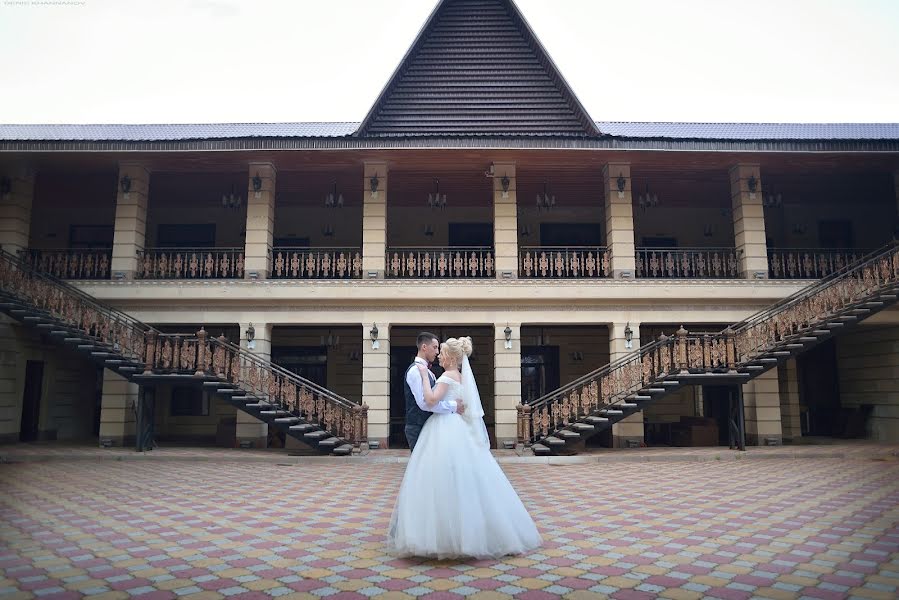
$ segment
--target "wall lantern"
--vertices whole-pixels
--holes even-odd
[[[508,199],[509,195],[508,192],[510,185],[510,180],[507,175],[504,175],[500,181],[502,190],[502,195],[500,196],[504,199]]]
[[[424,227],[423,234],[427,237],[433,237],[435,233],[433,226],[433,225],[429,224]]]
[[[379,195],[378,189],[379,185],[379,178],[377,173],[370,178],[370,183],[371,199],[377,199]]]
[[[512,332],[511,328],[507,325],[504,330],[505,341],[504,345],[505,349],[512,349]]]
[[[251,181],[253,190],[257,198],[258,198],[262,188],[262,179],[257,171],[253,177]]]
[[[747,186],[750,193],[750,198],[754,200],[755,198],[755,194],[758,188],[758,180],[753,173],[751,174],[747,181]]]
[[[633,339],[633,331],[630,326],[628,321],[624,330],[625,342],[625,349],[632,349]]]
[[[782,206],[783,202],[782,194],[778,193],[771,192],[769,193],[763,193],[763,197],[762,201],[763,207],[768,208],[776,208]]]
[[[124,194],[128,194],[130,191],[132,182],[130,177],[126,174],[121,177],[120,182],[120,186],[121,190]]]
[[[378,329],[376,323],[374,323],[370,331],[370,336],[372,344],[372,349],[378,350],[379,348],[378,333]]]
[[[619,200],[624,198],[624,193],[626,186],[626,179],[621,172],[618,176],[616,182]]]
[[[255,349],[255,329],[252,323],[250,323],[245,332],[246,337],[247,341],[247,349],[251,350]]]

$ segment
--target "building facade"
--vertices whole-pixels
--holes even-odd
[[[514,4],[508,0],[442,0],[363,122],[224,125],[68,126],[0,125],[0,242],[4,251],[163,332],[219,335],[348,400],[368,406],[366,437],[388,447],[403,446],[402,374],[414,354],[414,338],[423,329],[445,337],[472,335],[475,351],[472,359],[494,444],[521,438],[519,409],[653,341],[682,332],[719,332],[837,272],[895,239],[899,209],[899,124],[724,124],[596,122],[587,114]],[[884,310],[847,332],[789,357],[741,386],[748,443],[795,442],[803,437],[852,435],[896,442],[899,431],[899,311]],[[127,445],[135,437],[138,384],[54,344],[10,317],[0,323],[0,440],[91,438]],[[648,403],[588,442],[611,446],[680,443],[727,443],[727,386],[709,380]],[[264,422],[194,386],[155,382],[155,437],[176,442],[292,446]],[[692,419],[711,428],[684,439],[681,425]]]

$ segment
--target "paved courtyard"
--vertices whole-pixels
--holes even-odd
[[[531,555],[497,560],[460,562],[399,559],[385,554],[384,533],[404,467],[400,462],[359,458],[298,461],[287,464],[272,460],[56,460],[0,464],[0,598],[268,598],[529,598],[797,598],[896,598],[899,585],[899,463],[893,454],[794,459],[772,454],[766,459],[552,464],[524,461],[501,463],[545,536],[545,546]]]

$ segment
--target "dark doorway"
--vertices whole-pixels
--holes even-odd
[[[532,346],[530,347],[522,347],[521,362],[521,386],[522,403],[531,403],[547,393],[560,387],[559,346]]]
[[[836,343],[831,339],[797,357],[800,405],[807,408],[807,430],[802,435],[819,436],[833,436],[843,434],[843,425],[841,415],[836,350]]]
[[[494,239],[494,228],[493,223],[449,223],[449,245],[452,247],[492,247]]]
[[[272,349],[272,361],[299,376],[323,387],[327,387],[327,348],[318,346],[304,346],[302,347],[280,347]]]
[[[39,416],[42,392],[44,361],[33,361],[29,360],[26,364],[25,382],[23,394],[23,401],[19,440],[25,442],[36,441],[39,436]]]
[[[731,417],[732,404],[735,400],[737,392],[736,386],[706,385],[702,387],[703,407],[703,415],[707,418],[714,419],[718,427],[718,444],[723,445],[729,445],[729,429]]]

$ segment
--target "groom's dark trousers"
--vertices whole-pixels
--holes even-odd
[[[410,369],[417,369],[416,364],[414,361],[405,373],[403,388],[405,401],[405,426],[404,431],[410,450],[413,450],[423,427],[427,420],[433,413],[423,410],[418,406],[413,393],[408,383],[408,377]],[[436,386],[436,381],[431,384],[432,389]]]

